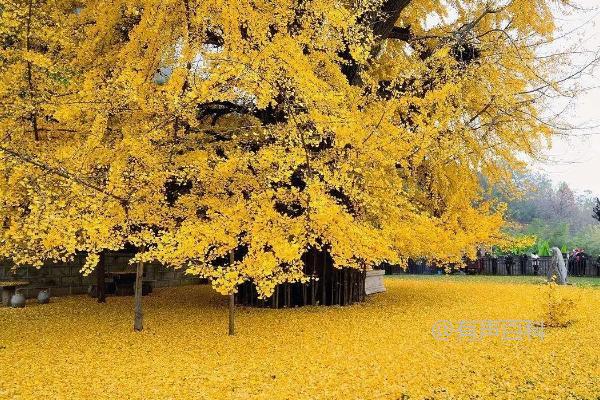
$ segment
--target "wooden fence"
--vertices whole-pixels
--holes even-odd
[[[540,257],[536,259],[528,256],[498,257],[488,257],[490,256],[479,259],[475,263],[480,265],[480,273],[490,275],[546,275],[550,267],[551,257]],[[571,276],[600,276],[600,265],[597,261],[590,258],[584,258],[579,260],[569,260],[568,265],[568,274]]]
[[[545,276],[550,266],[551,257],[540,257],[536,259],[525,255],[523,256],[493,257],[487,256],[474,261],[468,262],[465,267],[459,268],[463,271],[469,274],[500,275],[529,275],[533,276],[538,275]],[[439,274],[444,273],[444,267],[434,265],[424,260],[410,260],[406,269],[391,265],[382,265],[388,275],[393,274]],[[589,257],[578,260],[570,260],[568,264],[568,274],[571,276],[595,276],[600,277],[600,262]]]

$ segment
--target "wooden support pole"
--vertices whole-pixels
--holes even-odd
[[[366,298],[366,268],[363,268],[363,270],[361,274],[361,289],[360,287],[361,295],[361,301],[364,301]]]
[[[344,305],[348,305],[349,304],[348,297],[348,272],[347,268],[344,268],[343,271],[343,303]]]
[[[134,325],[134,331],[143,331],[143,322],[142,299],[142,283],[144,268],[144,264],[141,260],[137,264],[136,272],[135,289],[135,302]]]
[[[342,292],[342,272],[339,268],[336,273],[337,277],[336,287],[337,293],[337,303],[338,305],[342,305],[342,296],[341,298]]]
[[[302,296],[303,306],[306,306],[307,304],[307,283],[301,283],[302,292]]]
[[[350,271],[350,275],[349,294],[349,301],[351,305],[354,301],[353,293],[355,278],[355,270],[353,269],[351,270]]]
[[[230,336],[236,335],[235,334],[235,295],[232,291],[229,296],[229,328],[228,332]],[[230,250],[230,266],[232,266],[234,262],[234,252]]]
[[[96,272],[97,276],[97,280],[96,284],[97,288],[97,303],[106,303],[105,275],[106,277],[106,251],[103,250],[100,254],[99,258],[100,257]]]
[[[234,318],[235,304],[235,296],[233,293],[229,295],[229,329],[228,334],[231,336],[235,335],[235,322]]]
[[[336,284],[337,292],[337,303],[338,305],[342,305],[342,288],[343,290],[342,283],[342,270],[338,269],[337,272],[337,280]]]
[[[327,288],[326,281],[327,265],[326,261],[326,257],[324,255],[323,260],[323,264],[322,271],[321,282],[320,286],[322,290],[322,300],[321,305],[326,305],[327,296],[326,295]]]
[[[336,272],[333,268],[332,268],[330,272],[330,280],[331,286],[330,284],[331,289],[330,296],[330,305],[334,305],[336,297],[335,296],[336,273]]]

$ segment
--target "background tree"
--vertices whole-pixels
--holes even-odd
[[[552,200],[553,209],[553,213],[559,218],[568,219],[572,218],[576,211],[576,207],[575,196],[573,192],[565,182],[561,182],[558,187],[555,193],[555,196]]]
[[[513,223],[509,230],[514,234],[534,235],[541,241],[548,241],[550,245],[561,248],[565,246],[570,250],[576,247],[583,248],[590,254],[600,254],[600,232],[590,211],[594,208],[595,198],[589,190],[575,194],[564,181],[556,187],[546,175],[529,173],[522,174],[516,173],[513,179],[513,184],[520,188],[519,193],[513,194],[506,194],[504,189],[498,187],[493,189],[493,197],[508,204],[506,218]]]

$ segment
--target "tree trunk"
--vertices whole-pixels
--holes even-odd
[[[97,303],[106,303],[105,277],[106,271],[106,266],[105,262],[106,258],[105,251],[100,252],[100,258],[99,263],[97,269]]]
[[[144,264],[141,260],[137,264],[136,272],[135,289],[135,306],[134,327],[134,331],[143,331],[143,323],[142,300],[142,282],[144,270]]]

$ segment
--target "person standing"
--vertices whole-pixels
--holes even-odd
[[[532,254],[531,256],[532,260],[532,264],[534,273],[534,275],[538,275],[539,269],[539,256],[536,254]]]

